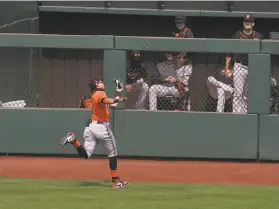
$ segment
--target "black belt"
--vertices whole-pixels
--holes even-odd
[[[109,122],[97,121],[97,124],[102,124],[107,123]]]

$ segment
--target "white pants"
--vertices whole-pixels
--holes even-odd
[[[137,82],[131,85],[133,90],[133,88],[139,89],[140,92],[137,99],[136,103],[135,108],[140,109],[146,109],[147,103],[146,101],[147,99],[149,88],[148,84],[144,82],[143,83],[139,83]]]
[[[158,85],[154,85],[150,87],[149,92],[149,110],[157,110],[157,97],[171,96],[178,97],[179,97],[180,94],[179,93],[175,86],[167,87],[169,86]]]
[[[154,85],[150,87],[149,92],[149,110],[157,110],[157,97],[172,96],[177,97],[181,96],[180,95],[176,87],[175,86],[167,87],[169,86],[159,85]],[[185,65],[180,68],[176,70],[176,76],[187,86],[185,90],[188,91],[189,91],[188,86],[190,77],[192,73],[192,65]],[[188,101],[188,111],[190,111],[190,101]]]
[[[247,109],[248,103],[247,99],[248,87],[247,78],[248,80],[248,67],[238,63],[235,63],[233,69],[232,76],[233,74],[234,95],[233,100],[233,112],[236,113],[247,113]]]
[[[100,143],[103,145],[104,149],[108,156],[108,157],[112,157],[117,156],[117,151],[115,139],[113,134],[109,126],[109,123],[99,124],[98,124],[94,121],[89,125],[90,126],[85,128],[83,136],[84,140],[84,147],[87,152],[88,157],[91,157],[97,144]]]
[[[231,86],[221,82],[214,78],[215,77],[210,76],[209,78],[208,76],[207,84],[206,82],[208,89],[209,93],[213,98],[218,99],[216,112],[224,112],[225,105],[225,101],[233,96],[233,92],[234,90]]]

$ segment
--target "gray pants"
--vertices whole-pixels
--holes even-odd
[[[248,103],[247,99],[248,85],[247,81],[248,77],[248,67],[238,63],[234,63],[233,72],[232,71],[233,79],[234,90],[233,105],[233,112],[236,113],[247,113],[247,107]]]
[[[94,121],[89,125],[90,126],[85,128],[83,136],[84,140],[84,147],[88,155],[88,157],[91,157],[95,148],[98,143],[102,144],[108,156],[108,157],[112,157],[117,156],[117,152],[115,139],[113,134],[109,126],[109,123],[100,124],[96,124],[98,123]]]
[[[214,99],[218,99],[217,104],[217,108],[216,112],[224,112],[225,106],[225,101],[233,96],[233,92],[234,90],[231,86],[219,81],[213,77],[211,75],[209,78],[208,76],[207,84],[206,82],[208,89],[209,93]]]

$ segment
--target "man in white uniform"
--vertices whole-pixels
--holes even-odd
[[[165,54],[166,58],[166,61],[157,64],[158,76],[157,80],[158,80],[160,84],[157,84],[150,87],[149,92],[149,110],[157,110],[157,97],[171,96],[178,97],[183,96],[184,92],[188,92],[188,84],[189,80],[192,70],[192,65],[187,65],[176,70],[175,71],[175,66],[173,62],[173,54],[171,53],[167,53]]]

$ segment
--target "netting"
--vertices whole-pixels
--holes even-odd
[[[231,102],[233,91],[231,78],[226,78],[221,72],[224,67],[225,55],[215,54],[193,54],[177,53],[142,52],[142,59],[141,66],[144,70],[137,71],[135,67],[129,66],[127,70],[127,75],[133,71],[140,73],[146,72],[147,76],[141,83],[142,76],[138,75],[132,82],[127,80],[126,90],[128,91],[127,95],[130,101],[125,106],[126,109],[143,109],[156,111],[157,110],[182,111],[203,111],[218,112],[231,111]],[[131,57],[130,63],[135,62]],[[219,93],[219,104],[217,104],[218,96]],[[222,105],[220,102],[222,100]]]
[[[279,89],[278,85],[279,73],[279,59],[277,55],[272,55],[271,58],[272,62],[271,73],[271,84],[270,101],[270,113],[273,114],[278,114],[279,112]]]
[[[181,53],[169,53],[147,52],[142,52],[142,58],[140,70],[136,70],[136,67],[129,66],[127,70],[127,75],[132,72],[140,74],[132,81],[127,79],[127,84],[126,88],[129,101],[125,105],[125,109],[143,109],[155,111],[157,110],[178,111],[222,112],[247,113],[248,103],[248,55],[236,56],[243,58],[240,60],[235,59],[232,55],[232,59],[226,69],[226,61],[227,54],[207,53],[195,53],[187,56],[183,55],[181,60]],[[273,75],[271,78],[271,111],[278,113],[278,99],[277,80]],[[141,74],[146,71],[147,77],[142,80]],[[130,57],[130,63],[135,61]]]
[[[202,53],[192,54],[189,59],[180,53],[138,52],[139,57],[128,56],[125,91],[128,99],[125,103],[125,109],[180,111],[219,112],[247,113],[248,64],[233,59],[228,67],[230,75],[224,71],[226,54]],[[90,79],[96,77],[103,77],[103,51],[85,50],[21,48],[1,48],[0,53],[0,106],[10,108],[36,107],[49,108],[71,108],[86,107],[91,93],[88,84]],[[278,114],[279,110],[278,103],[278,70],[279,62],[277,57],[273,55],[272,60],[270,110],[271,114]],[[131,56],[132,51],[127,53]]]
[[[91,95],[88,85],[90,78],[97,77],[102,77],[103,51],[83,50],[46,49],[26,48],[1,48],[0,53],[0,103],[2,107],[18,108],[27,107],[60,108],[77,108],[82,97],[87,98]]]

